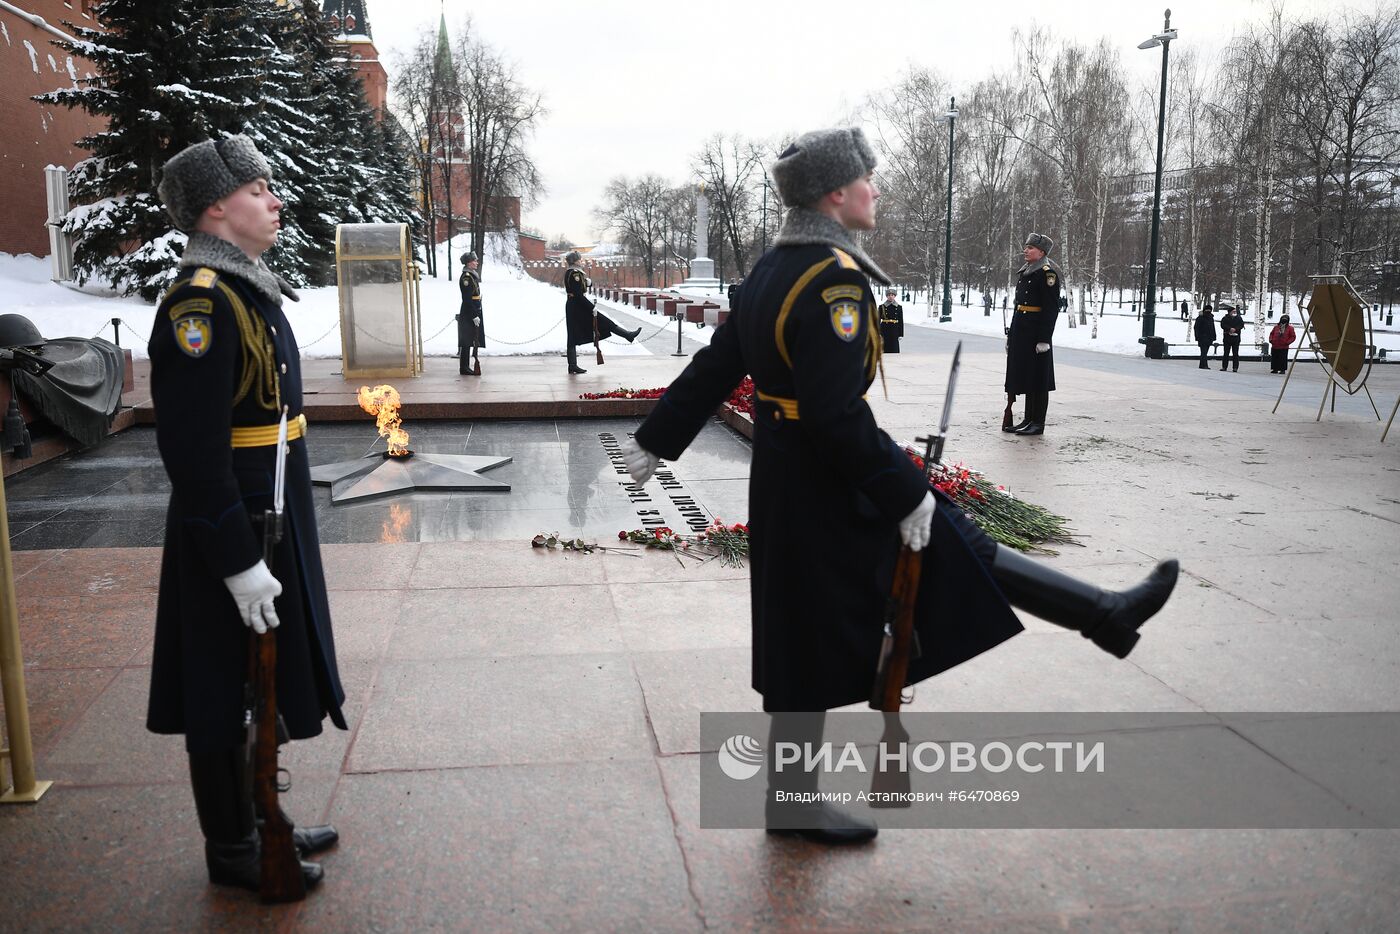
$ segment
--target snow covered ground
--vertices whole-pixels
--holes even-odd
[[[1133,313],[1131,304],[1125,304],[1120,308],[1111,299],[1098,322],[1097,337],[1094,336],[1094,317],[1092,308],[1086,309],[1086,324],[1079,324],[1075,314],[1075,327],[1071,328],[1067,315],[1061,316],[1055,329],[1053,341],[1055,346],[1110,353],[1143,356],[1145,347],[1138,341],[1142,331],[1141,320]],[[938,318],[942,300],[936,297],[932,308],[924,303],[904,302],[905,325],[945,329],[957,332],[998,336],[1003,334],[1003,318],[999,304],[994,306],[989,317],[984,316],[980,293],[972,290],[966,307],[957,302],[957,294],[952,310],[952,322],[939,324]],[[1195,355],[1192,321],[1181,321],[1179,310],[1167,309],[1157,314],[1154,333],[1170,344],[1189,344],[1192,348],[1172,348],[1172,356]],[[1385,348],[1389,358],[1400,357],[1400,323],[1394,328],[1385,328],[1382,315],[1373,315],[1374,337],[1377,348]],[[1242,350],[1247,355],[1255,339],[1252,312],[1246,311]],[[1267,340],[1268,332],[1278,319],[1283,296],[1278,296],[1273,320],[1267,320],[1258,340]],[[1296,310],[1290,314],[1290,321],[1302,340],[1300,316]],[[1214,316],[1219,322],[1220,312]]]
[[[112,318],[122,319],[120,343],[143,359],[156,308],[136,298],[122,298],[92,283],[80,290],[49,281],[49,261],[31,256],[0,255],[0,313],[17,313],[29,318],[46,338],[113,336]],[[565,348],[564,290],[528,278],[510,240],[494,236],[488,238],[488,260],[483,269],[484,324],[487,337],[482,355],[561,353]],[[301,301],[283,305],[305,357],[339,357],[341,353],[338,291],[334,286],[300,290]],[[448,245],[443,243],[437,251],[442,278],[424,276],[421,282],[421,317],[426,355],[450,355],[457,351],[455,317],[460,306],[460,293],[455,280],[446,279]],[[607,354],[619,356],[651,354],[643,346],[615,338],[605,341]],[[469,248],[466,237],[459,237],[451,244],[454,276],[460,274],[459,256]]]
[[[95,284],[79,289],[50,282],[48,260],[29,256],[0,255],[0,313],[17,313],[29,318],[46,338],[113,336],[112,317],[121,319],[121,344],[143,358],[156,307],[135,298],[122,298]],[[483,278],[486,342],[482,355],[561,353],[564,349],[563,290],[527,277],[509,237],[491,235]],[[301,290],[302,301],[285,305],[305,357],[340,357],[338,292],[335,286]],[[1093,319],[1072,329],[1066,317],[1060,319],[1054,337],[1055,346],[1142,356],[1141,323],[1124,304],[1121,312],[1111,301],[1094,337]],[[455,315],[461,302],[456,282],[445,278],[448,245],[437,248],[442,278],[423,277],[421,286],[424,350],[429,355],[451,355],[456,349]],[[1002,335],[1002,310],[995,306],[990,317],[984,317],[979,293],[973,291],[966,306],[954,304],[951,323],[938,324],[938,305],[905,302],[905,325],[995,336]],[[1175,312],[1158,316],[1156,334],[1173,344],[1192,344],[1189,327]],[[1400,357],[1400,328],[1385,328],[1379,315],[1374,319],[1376,344],[1393,357]],[[614,338],[606,342],[608,353],[622,356],[651,354],[645,347]],[[644,338],[673,323],[632,310],[633,316],[642,319]],[[684,336],[705,343],[714,329],[684,325]],[[469,248],[463,236],[451,244],[454,275],[460,271],[459,256]],[[1253,338],[1252,320],[1246,317],[1245,352]],[[1185,348],[1173,352],[1177,357],[1190,352]]]

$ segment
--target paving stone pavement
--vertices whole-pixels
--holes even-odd
[[[16,582],[38,774],[57,783],[38,805],[0,809],[0,838],[7,852],[5,930],[218,929],[576,931],[790,930],[1393,931],[1400,833],[1386,830],[955,830],[886,832],[870,847],[841,852],[750,831],[699,828],[699,711],[758,709],[748,682],[747,570],[680,564],[666,553],[577,555],[529,549],[528,534],[548,528],[602,539],[636,516],[599,437],[633,428],[637,418],[600,421],[423,423],[423,442],[471,450],[515,447],[514,490],[503,499],[421,495],[340,513],[317,497],[350,729],[292,745],[283,757],[294,779],[285,807],[301,822],[334,821],[343,842],[323,857],[327,882],[298,906],[262,907],[252,894],[207,886],[181,742],[143,730],[164,491],[147,429],[133,429],[88,452],[7,480]],[[1315,368],[1298,373],[1278,414],[1269,414],[1281,380],[1250,360],[1237,375],[1182,364],[1057,351],[1058,384],[1043,438],[1015,438],[1000,433],[1002,355],[997,341],[967,337],[948,459],[964,461],[1028,498],[1071,518],[1083,541],[1048,560],[1100,583],[1125,584],[1168,555],[1182,559],[1182,584],[1128,661],[1112,660],[1075,635],[1027,617],[1028,634],[919,687],[915,710],[1400,711],[1400,650],[1394,638],[1400,536],[1400,436],[1386,444],[1364,398],[1338,398],[1337,412],[1313,421],[1323,385]],[[939,412],[953,335],[911,328],[905,353],[886,358],[887,395],[871,387],[877,418],[898,439],[926,431]],[[667,383],[685,358],[625,357],[570,381],[555,358],[491,358],[492,391],[509,396],[512,373],[541,395]],[[700,449],[671,465],[688,492],[724,519],[743,519],[745,443],[716,422]],[[353,426],[311,427],[313,463],[337,459],[362,446]],[[1371,385],[1384,415],[1400,391],[1400,368],[1377,367]],[[430,359],[433,392],[452,399],[456,364]],[[332,385],[334,361],[313,361],[312,373]]]

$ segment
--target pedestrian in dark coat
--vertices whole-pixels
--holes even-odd
[[[1115,605],[1133,605],[1132,621],[1073,603],[1072,592],[1103,594],[993,543],[940,493],[934,493],[922,472],[877,424],[864,396],[880,372],[881,355],[872,282],[890,281],[860,248],[851,232],[873,228],[877,190],[871,179],[876,157],[860,130],[836,129],[803,134],[782,154],[771,173],[788,210],[774,247],[756,262],[730,316],[667,391],[624,449],[622,458],[635,482],[645,483],[662,458],[677,459],[745,375],[751,374],[757,393],[749,502],[752,591],[752,684],[775,717],[771,737],[811,733],[781,713],[823,710],[868,699],[880,649],[883,619],[900,542],[916,552],[929,546],[915,611],[924,654],[910,663],[910,684],[932,676],[995,646],[1022,630],[1007,601],[1031,600],[1032,611],[1086,632],[1109,651],[1125,654],[1143,612],[1156,612],[1175,582],[1175,565],[1164,566],[1137,594],[1108,596]],[[827,842],[857,842],[874,836],[875,828],[825,804],[813,803],[804,811],[768,811],[770,829],[801,827],[805,835]],[[769,773],[770,787],[787,780]]]
[[[615,334],[631,342],[640,334],[640,327],[628,332],[621,328],[607,316],[596,311],[596,303],[587,296],[592,282],[579,266],[580,254],[576,251],[570,251],[566,256],[566,269],[564,279],[566,294],[566,333],[568,368],[569,374],[580,374],[587,371],[577,365],[576,346],[604,340]]]
[[[257,889],[260,863],[243,743],[249,630],[275,629],[277,645],[277,707],[290,740],[319,735],[325,717],[344,730],[343,699],[320,555],[306,446],[299,355],[293,331],[281,308],[284,293],[293,294],[258,258],[277,241],[281,203],[269,188],[271,169],[249,139],[236,136],[192,145],[165,164],[159,194],[179,228],[189,233],[177,280],[161,301],[148,344],[157,444],[172,487],[164,538],[147,725],[155,733],[184,734],[211,881]],[[271,507],[275,472],[277,423],[285,406],[290,431],[285,470],[285,531],[268,568],[255,518]],[[333,828],[296,828],[298,848],[305,854],[335,842]],[[303,863],[303,875],[312,885],[322,877],[318,864]]]
[[[1040,435],[1044,433],[1049,394],[1055,387],[1052,339],[1060,307],[1060,293],[1063,283],[1061,269],[1047,256],[1054,242],[1044,234],[1032,233],[1027,237],[1023,252],[1024,264],[1018,272],[1013,313],[1008,339],[1005,390],[1008,395],[1023,395],[1027,396],[1025,420],[1010,431],[1023,435]]]
[[[484,321],[479,268],[479,258],[474,250],[463,255],[461,259],[463,268],[459,280],[461,304],[457,318],[459,343],[459,375],[481,375],[478,349],[484,347]]]
[[[1226,370],[1233,354],[1233,371],[1237,372],[1239,368],[1239,351],[1244,324],[1244,320],[1234,306],[1224,305],[1221,307],[1227,312],[1221,317],[1220,324],[1222,349],[1222,371]]]
[[[1217,339],[1217,331],[1210,304],[1206,303],[1202,307],[1194,323],[1194,335],[1200,349],[1200,356],[1199,369],[1209,369],[1207,360],[1210,349]]]
[[[895,289],[891,288],[886,290],[886,302],[879,306],[879,330],[882,341],[884,353],[900,353],[900,340],[904,334],[904,328],[902,314],[902,307],[895,299],[897,293]]]
[[[1271,373],[1280,374],[1286,372],[1288,349],[1296,338],[1296,332],[1289,322],[1289,316],[1284,314],[1270,332],[1269,341],[1271,348]]]

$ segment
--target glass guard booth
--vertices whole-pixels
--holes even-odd
[[[336,236],[336,256],[344,378],[349,379],[365,378],[415,377],[423,371],[423,360],[418,269],[414,261],[412,243],[407,224],[338,224]]]

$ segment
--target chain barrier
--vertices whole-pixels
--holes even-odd
[[[142,337],[141,332],[124,319],[118,318],[115,321],[127,327],[135,336],[139,338],[145,343],[149,343],[149,337]],[[109,320],[93,335],[93,339],[100,337],[107,327],[113,326],[113,321]]]
[[[316,339],[307,343],[302,343],[298,344],[298,350],[304,350],[322,341],[339,327],[339,323],[337,320],[329,329]]]

